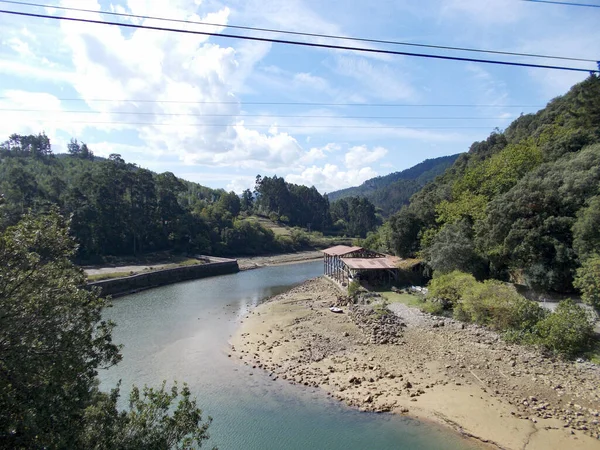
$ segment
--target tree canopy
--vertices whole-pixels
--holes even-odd
[[[388,250],[403,256],[422,255],[432,269],[446,272],[457,269],[476,274],[524,283],[538,289],[572,292],[575,272],[591,256],[600,252],[600,237],[597,225],[600,215],[600,77],[591,77],[576,85],[565,95],[552,100],[545,108],[534,114],[521,115],[504,131],[496,130],[486,140],[472,144],[468,152],[459,156],[451,167],[413,196],[409,204],[389,219],[389,226],[381,228],[385,236],[374,241],[388,244]]]
[[[105,449],[170,448],[176,445],[181,449],[200,444],[208,438],[207,429],[209,421],[203,423],[201,413],[186,386],[179,390],[176,385],[169,391],[164,385],[158,389],[133,389],[129,409],[121,412],[117,407],[119,388],[105,394],[98,390],[97,372],[120,362],[119,346],[112,342],[113,324],[102,320],[101,311],[108,303],[94,291],[84,289],[85,275],[70,260],[76,250],[76,243],[69,233],[68,224],[53,207],[48,213],[35,216],[27,214],[19,223],[4,230],[0,237],[0,328],[0,448],[22,449],[37,448],[88,448]]]

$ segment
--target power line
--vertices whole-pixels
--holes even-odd
[[[68,121],[52,120],[48,121],[44,120],[45,123],[87,124],[90,125],[132,125],[157,127],[162,126],[189,127],[210,127],[223,128],[239,126],[265,128],[303,128],[310,129],[314,128],[325,129],[345,129],[349,128],[354,129],[490,129],[494,126],[434,126],[430,127],[416,126],[375,126],[367,125],[363,126],[347,125],[293,125],[271,124],[251,124],[241,123],[227,124],[183,123],[165,123],[137,122],[115,122],[93,121]]]
[[[434,59],[481,63],[519,67],[538,68],[569,71],[592,73],[600,73],[600,70],[579,68],[562,66],[556,66],[526,63],[469,58],[441,55],[425,54],[378,49],[303,42],[278,39],[236,35],[220,33],[197,31],[140,25],[69,17],[64,17],[15,11],[0,10],[0,13],[28,17],[42,18],[54,20],[117,26],[127,28],[172,32],[186,34],[210,36],[273,43],[319,48],[353,51],[366,53],[385,54],[403,56],[409,56]]]
[[[567,2],[560,1],[540,0],[520,0],[523,1],[533,3],[538,3],[549,4],[566,6],[587,7],[596,8],[600,8],[600,5],[583,3]]]
[[[82,12],[107,15],[111,16],[153,20],[198,25],[219,27],[226,28],[282,34],[333,39],[351,41],[416,47],[449,50],[493,54],[561,60],[565,60],[587,62],[596,62],[596,60],[590,59],[561,56],[503,51],[489,50],[470,48],[406,42],[334,35],[291,31],[285,30],[233,25],[212,23],[197,21],[178,19],[172,19],[154,16],[139,15],[106,11],[100,11],[88,9],[58,6],[53,6],[41,4],[8,0],[0,0],[0,3],[46,8],[50,7],[58,10]]]
[[[185,104],[206,104],[229,105],[261,105],[266,106],[270,105],[291,106],[333,106],[356,107],[465,107],[498,108],[537,108],[544,107],[544,105],[510,105],[488,104],[410,104],[370,103],[333,103],[311,102],[261,102],[217,101],[193,101],[171,100],[122,99],[95,99],[73,98],[57,98],[58,101],[72,102],[110,102],[123,103],[127,102],[134,103],[162,103]],[[14,98],[7,96],[0,96],[0,99],[9,100]]]
[[[312,118],[349,119],[367,119],[390,120],[512,120],[515,118],[507,117],[445,117],[441,116],[437,117],[425,116],[345,116],[323,115],[284,115],[262,114],[215,114],[193,113],[168,113],[154,112],[116,111],[68,110],[21,109],[5,108],[0,108],[0,112],[32,112],[58,114],[103,114],[126,115],[158,116],[179,117],[253,117],[276,118]]]

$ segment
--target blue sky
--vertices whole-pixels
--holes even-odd
[[[238,191],[253,185],[256,174],[284,176],[290,182],[316,186],[322,193],[362,183],[366,179],[411,167],[425,159],[466,151],[473,141],[483,139],[495,128],[503,128],[522,113],[534,112],[587,76],[583,73],[499,66],[282,45],[96,25],[61,22],[0,14],[0,140],[12,133],[48,133],[55,152],[64,152],[71,136],[83,141],[98,155],[120,154],[128,161],[158,172],[168,171],[204,185]],[[47,0],[45,4],[206,22],[442,45],[598,59],[600,44],[600,9],[537,4],[516,0],[331,1],[297,0],[112,0]],[[1,4],[4,9],[108,20],[109,16]],[[353,106],[258,105],[262,102],[333,103]],[[595,68],[593,63],[526,60],[530,62]],[[184,25],[187,29],[241,33],[231,28]],[[130,19],[135,23],[156,26],[185,27],[151,20]],[[463,53],[430,51],[434,53],[502,59],[508,58]],[[475,107],[435,107],[431,104],[491,105]],[[290,36],[254,33],[258,35],[284,39]],[[427,52],[408,47],[394,47],[398,50]]]

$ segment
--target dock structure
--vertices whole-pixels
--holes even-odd
[[[343,286],[347,286],[354,280],[365,281],[372,285],[386,283],[398,282],[401,272],[408,271],[415,274],[418,270],[421,262],[417,260],[405,260],[401,258],[377,252],[357,246],[338,245],[321,251],[324,255],[324,274]]]

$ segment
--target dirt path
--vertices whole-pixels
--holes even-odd
[[[394,308],[407,326],[399,326],[399,336],[382,345],[384,327],[368,328],[355,322],[344,306],[344,314],[334,314],[327,309],[341,294],[328,280],[320,278],[303,284],[258,307],[246,317],[232,341],[231,355],[252,367],[267,370],[273,378],[321,388],[329,395],[361,410],[388,411],[441,422],[470,437],[505,449],[600,449],[600,441],[591,436],[600,436],[598,421],[600,406],[600,370],[597,366],[550,360],[528,349],[506,344],[495,334],[475,326],[467,326],[449,319],[441,320],[402,305]]]

